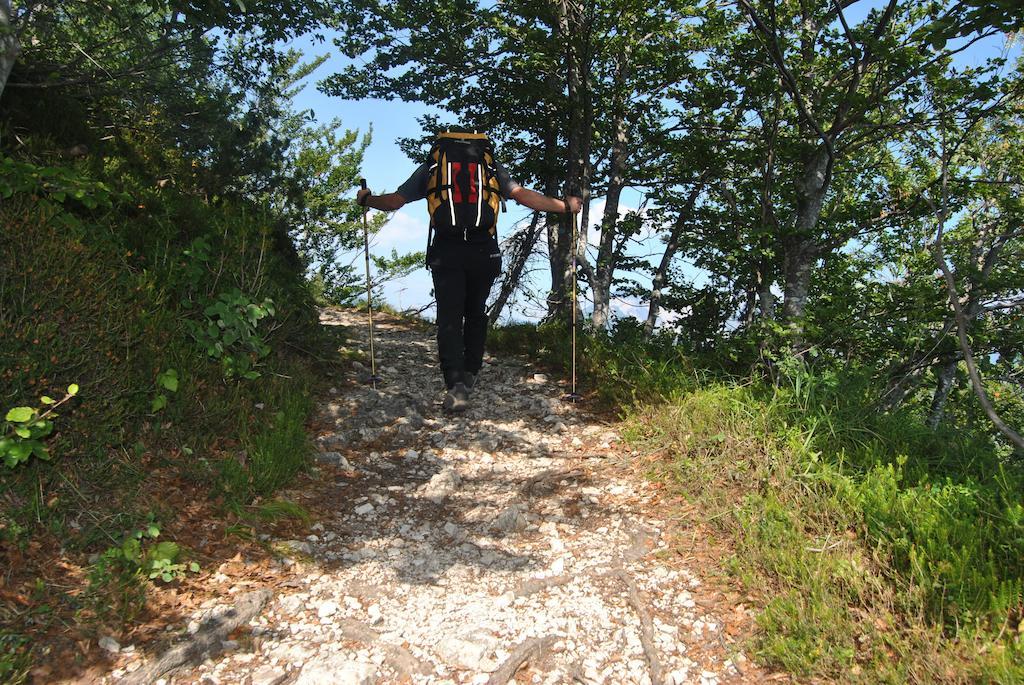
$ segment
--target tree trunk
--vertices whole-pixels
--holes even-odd
[[[586,229],[589,218],[589,183],[590,167],[589,158],[591,145],[593,112],[589,82],[590,74],[589,53],[582,38],[588,35],[583,5],[569,0],[557,2],[559,38],[565,47],[565,69],[569,110],[569,118],[567,131],[568,163],[566,183],[566,192],[581,194],[583,201],[583,211],[579,217],[577,240],[572,244],[572,217],[565,216],[558,223],[557,238],[553,241],[549,229],[549,247],[557,248],[551,253],[552,285],[549,301],[548,319],[568,318],[573,310],[579,318],[579,308],[570,296],[576,275],[570,255],[579,255],[586,242]]]
[[[680,219],[674,224],[659,264],[653,276],[649,304],[647,319],[644,326],[644,332],[646,337],[650,338],[653,334],[660,311],[660,300],[662,296],[662,291],[667,281],[668,270],[675,253],[678,249],[680,237],[686,224]]]
[[[759,312],[763,319],[770,320],[775,317],[776,298],[771,289],[776,271],[774,261],[770,256],[774,238],[779,235],[779,224],[774,208],[775,168],[781,104],[781,93],[777,91],[773,100],[773,106],[770,116],[765,117],[762,134],[766,140],[767,150],[763,169],[764,177],[760,201],[761,207],[761,226],[764,233],[758,241],[758,245],[761,251],[761,257],[757,263],[755,277]]]
[[[558,320],[559,314],[563,312],[566,295],[564,276],[569,253],[567,244],[564,217],[548,213],[544,218],[544,228],[546,232],[551,285],[547,298],[547,311],[545,318],[549,320]],[[548,127],[544,134],[543,143],[545,154],[545,168],[550,174],[544,181],[544,195],[557,196],[561,191],[556,169],[560,164],[556,112],[553,106],[549,112]],[[554,79],[552,74],[549,78],[549,85]]]
[[[817,258],[818,245],[815,239],[816,231],[828,185],[827,176],[829,154],[825,146],[819,146],[805,163],[803,176],[797,184],[797,214],[795,230],[783,239],[784,255],[784,291],[783,314],[793,335],[792,344],[795,349],[802,346],[803,325],[801,320],[805,314],[814,264]]]
[[[759,265],[757,274],[758,286],[758,302],[760,314],[763,319],[769,320],[774,318],[776,299],[774,294],[771,290],[772,280],[770,276],[771,268],[770,260],[764,259]]]
[[[756,317],[758,298],[758,293],[756,287],[748,287],[744,294],[744,304],[740,318],[741,328],[748,328],[753,324]]]
[[[508,242],[512,244],[512,249],[505,251],[509,254],[510,260],[505,271],[505,275],[502,281],[498,296],[489,309],[489,319],[492,324],[497,323],[509,299],[519,284],[525,266],[532,254],[543,227],[540,221],[540,212],[534,212],[529,226],[525,231],[511,237]]]
[[[625,115],[627,108],[625,86],[631,67],[631,42],[616,59],[614,81],[614,94],[612,130],[614,137],[609,163],[606,203],[602,217],[600,243],[594,272],[591,277],[591,288],[594,307],[592,322],[595,328],[603,329],[607,327],[610,317],[610,293],[618,255],[614,249],[621,194],[625,185],[625,172],[629,157],[629,142]]]
[[[2,96],[7,80],[20,53],[20,44],[13,25],[14,15],[11,7],[10,0],[0,0],[0,98]]]
[[[927,424],[932,430],[936,429],[943,419],[946,404],[949,394],[955,385],[958,360],[955,358],[944,363],[938,371],[936,387],[930,409]]]
[[[703,190],[702,182],[692,189],[671,230],[661,259],[652,279],[652,284],[647,319],[644,326],[644,332],[646,337],[650,338],[653,334],[660,311],[660,300],[662,296],[662,291],[667,281],[668,271],[679,244],[684,231],[692,222],[692,214],[697,200]]]
[[[783,313],[791,328],[797,334],[802,333],[802,325],[799,320],[803,317],[808,299],[813,266],[816,256],[816,247],[813,241],[800,237],[783,241],[786,247]]]

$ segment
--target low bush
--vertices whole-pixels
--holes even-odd
[[[693,364],[668,338],[645,342],[634,324],[620,324],[607,335],[581,337],[581,383],[597,397],[626,404],[627,438],[640,453],[660,455],[651,472],[698,505],[702,520],[727,535],[735,554],[727,566],[760,602],[759,633],[752,648],[762,663],[805,677],[851,682],[1018,682],[1024,679],[1024,532],[1020,494],[1024,489],[1024,464],[993,444],[989,432],[927,428],[921,415],[909,409],[884,414],[875,405],[877,390],[868,376],[855,370],[833,370],[783,358],[773,369],[776,382],[738,378]],[[493,351],[528,353],[558,368],[566,368],[565,331],[551,326],[518,325],[497,329],[490,339]]]

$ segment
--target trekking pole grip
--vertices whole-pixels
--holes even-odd
[[[367,182],[365,178],[360,178],[359,180],[361,189],[367,189]]]

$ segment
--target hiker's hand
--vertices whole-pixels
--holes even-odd
[[[566,213],[579,213],[582,208],[582,198],[574,196],[568,196],[562,200],[564,201],[566,208]]]
[[[365,207],[367,198],[372,194],[369,189],[363,188],[358,191],[356,200],[358,205]]]

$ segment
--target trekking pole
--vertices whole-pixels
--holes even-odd
[[[364,248],[364,252],[366,276],[368,323],[371,369],[371,377],[367,380],[376,390],[376,384],[384,380],[376,374],[376,364],[374,344],[373,314],[371,292],[370,262],[369,257],[368,222],[368,208],[363,204]],[[365,178],[360,179],[361,189],[367,189],[367,183]]]
[[[571,337],[571,362],[572,366],[571,387],[571,392],[563,397],[564,401],[575,403],[581,401],[582,397],[577,391],[577,261],[577,250],[578,230],[576,213],[572,212],[570,207],[572,226],[571,262],[572,276]]]

